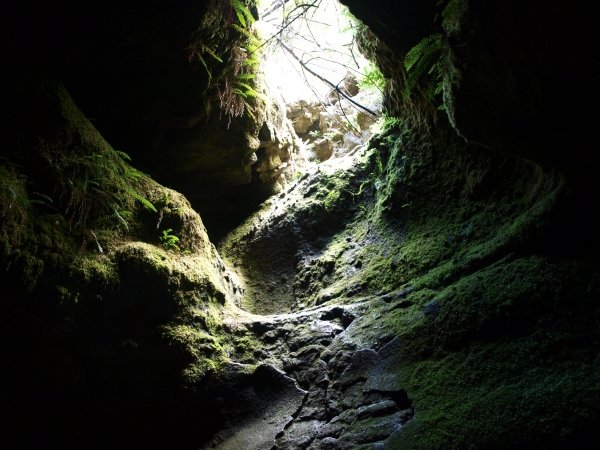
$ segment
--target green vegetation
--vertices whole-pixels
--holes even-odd
[[[260,41],[252,28],[255,20],[247,5],[240,0],[231,0],[232,5],[239,23],[232,23],[231,27],[239,33],[241,41],[240,47],[232,49],[231,60],[232,64],[227,76],[223,90],[218,91],[222,110],[230,117],[241,116],[244,111],[252,118],[254,118],[253,107],[249,100],[263,99],[263,95],[255,90],[254,82],[260,62],[260,55],[259,50],[261,45]]]
[[[7,165],[0,165],[0,217],[3,223],[1,241],[15,245],[19,243],[22,228],[28,224],[31,203],[25,189],[25,178],[14,169]]]
[[[323,205],[326,211],[332,211],[340,197],[340,192],[337,190],[331,190],[325,197],[323,201]]]
[[[69,224],[74,228],[84,230],[94,226],[106,226],[110,227],[121,226],[125,229],[129,229],[128,223],[132,220],[135,202],[141,204],[145,209],[157,213],[155,206],[139,192],[139,184],[142,180],[143,174],[135,169],[126,162],[130,160],[128,155],[122,152],[108,150],[101,153],[83,154],[76,153],[65,157],[54,166],[56,183],[55,190],[62,210]]]
[[[170,233],[174,231],[170,227],[169,229],[163,230],[161,235],[159,238],[163,246],[166,250],[173,251],[180,251],[181,249],[178,244],[180,240],[176,235]]]
[[[417,291],[408,297],[416,304],[410,311],[397,315],[395,330],[405,343],[397,370],[402,384],[410,394],[417,411],[416,417],[394,441],[394,445],[415,449],[472,448],[563,448],[564,442],[571,442],[588,418],[598,414],[596,400],[600,394],[598,379],[591,356],[600,343],[587,341],[598,318],[592,310],[600,288],[600,281],[597,276],[581,287],[572,282],[575,273],[593,273],[593,269],[584,263],[569,264],[538,257],[505,259],[462,278],[437,292],[432,292],[418,300]],[[419,311],[434,301],[440,312],[428,316]],[[573,405],[566,417],[556,405]]]
[[[186,359],[186,365],[183,370],[182,375],[183,381],[187,384],[192,384],[199,381],[205,375],[210,372],[216,372],[227,358],[217,338],[205,331],[192,326],[181,324],[170,324],[163,327],[163,336],[172,348]]]
[[[526,254],[541,237],[540,226],[561,196],[565,185],[561,175],[524,163],[518,168],[519,179],[497,181],[492,192],[485,183],[499,165],[492,157],[469,152],[448,138],[443,145],[417,139],[414,130],[402,128],[386,132],[370,144],[378,149],[371,167],[379,182],[375,200],[380,207],[368,209],[368,225],[354,224],[347,231],[360,249],[358,256],[347,249],[335,259],[340,264],[346,254],[370,262],[357,274],[330,285],[328,291],[339,302],[348,290],[343,286],[361,282],[367,293],[407,291],[397,307],[374,306],[373,318],[392,336],[400,336],[402,347],[395,372],[412,400],[416,415],[392,441],[390,447],[423,449],[506,448],[564,448],[599,413],[596,400],[600,395],[594,357],[600,344],[593,336],[598,317],[594,303],[600,294],[600,279],[592,264]],[[451,162],[458,156],[469,161],[467,173],[462,173]],[[574,405],[567,418],[555,405]],[[381,171],[377,157],[384,163]],[[505,194],[516,190],[520,195]]]
[[[190,46],[188,55],[188,59],[190,62],[194,59],[197,58],[206,72],[208,76],[208,80],[209,86],[212,82],[212,72],[204,57],[206,53],[220,63],[224,63],[223,62],[222,58],[217,55],[214,50],[211,49],[204,44],[200,42],[196,42]]]
[[[442,93],[444,72],[444,59],[447,55],[447,44],[441,34],[437,33],[424,38],[407,52],[405,56],[404,65],[408,75],[406,81],[403,92],[405,98],[409,98],[417,84],[419,84],[426,74],[429,79],[429,86],[427,89],[428,96],[432,99],[437,95]]]
[[[438,13],[434,19],[435,27],[439,31],[423,38],[411,48],[407,52],[404,59],[404,68],[406,72],[406,78],[402,93],[405,100],[418,97],[416,93],[417,87],[427,103],[434,106],[439,110],[444,110],[448,107],[450,92],[450,86],[457,80],[457,69],[453,66],[451,48],[449,42],[452,35],[458,33],[465,19],[468,3],[464,0],[440,0],[437,4]],[[426,105],[422,105],[424,110]]]
[[[222,36],[216,40],[215,36],[205,37],[198,37],[188,48],[188,61],[198,60],[208,75],[208,88],[215,88],[221,112],[228,118],[228,125],[234,117],[241,117],[244,113],[253,119],[255,114],[255,102],[264,98],[263,94],[256,89],[256,79],[260,58],[261,43],[252,27],[256,20],[250,10],[250,3],[242,0],[227,0],[218,2],[215,11],[216,19],[220,24]],[[209,55],[214,60],[222,65],[216,69],[206,60],[205,55]],[[228,44],[226,49],[220,49],[224,44]]]
[[[368,298],[371,305],[356,336],[360,339],[400,338],[401,346],[391,371],[414,404],[415,417],[386,444],[391,448],[431,449],[500,448],[587,448],[573,444],[599,416],[600,381],[596,368],[600,344],[596,335],[600,281],[595,263],[575,258],[543,255],[540,242],[552,248],[552,239],[545,235],[544,224],[564,194],[565,182],[559,173],[532,164],[468,148],[450,135],[438,141],[391,119],[386,132],[372,140],[366,171],[353,184],[361,183],[357,194],[365,207],[330,240],[317,259],[298,271],[295,292],[303,292],[302,304],[355,302],[357,294]],[[509,170],[515,178],[496,178],[500,170]],[[462,157],[462,166],[452,163]],[[311,190],[318,197],[320,189]]]
[[[379,69],[374,63],[370,62],[364,69],[358,82],[361,89],[376,89],[382,92],[384,91],[387,82],[383,75]]]

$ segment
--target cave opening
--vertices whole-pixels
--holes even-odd
[[[376,124],[381,114],[382,95],[385,87],[385,81],[377,66],[366,58],[360,50],[359,35],[364,26],[350,13],[347,7],[334,0],[297,1],[283,0],[270,0],[259,3],[259,19],[255,25],[262,42],[262,56],[261,67],[265,84],[272,95],[280,97],[285,105],[287,117],[292,123],[294,130],[301,140],[299,155],[302,161],[319,163],[328,160],[334,165],[337,159],[364,144],[377,128]]]
[[[327,96],[331,94],[337,95],[335,88],[340,86],[347,77],[366,78],[365,73],[370,63],[359,50],[356,39],[359,23],[346,8],[336,0],[322,0],[310,2],[300,2],[272,0],[260,3],[259,20],[255,23],[265,42],[266,51],[263,60],[263,67],[266,81],[270,88],[276,88],[281,92],[286,102],[296,101],[301,99],[327,101]]]
[[[240,37],[230,54],[210,55],[210,48],[219,46],[204,38],[200,47],[203,64],[219,66],[219,59],[234,62],[232,71],[215,83],[222,116],[219,126],[225,123],[234,131],[243,122],[256,122],[260,127],[258,148],[247,148],[248,156],[242,163],[249,178],[236,180],[223,189],[222,198],[227,198],[227,202],[216,202],[202,194],[191,194],[201,200],[191,202],[200,213],[212,239],[219,242],[251,215],[269,198],[284,191],[296,180],[314,170],[335,170],[353,165],[371,137],[381,129],[383,96],[386,80],[376,64],[363,53],[368,28],[351,14],[348,8],[337,0],[267,0],[250,7],[234,1],[225,13],[227,27]]]

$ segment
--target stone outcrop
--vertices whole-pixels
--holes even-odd
[[[274,192],[279,192],[291,179],[297,171],[300,143],[293,127],[286,115],[286,106],[278,92],[270,92],[265,88],[266,104],[264,110],[264,119],[261,119],[262,125],[259,135],[260,145],[257,155],[257,160],[253,169],[261,183],[269,186],[274,185]]]
[[[260,344],[260,358],[277,364],[305,390],[299,402],[288,401],[286,406],[294,409],[279,408],[277,417],[288,415],[285,421],[272,428],[273,420],[264,420],[260,413],[250,412],[251,422],[223,434],[228,437],[223,442],[206,448],[233,448],[236,443],[250,449],[269,448],[282,449],[299,448],[322,449],[350,449],[384,444],[388,439],[401,430],[414,414],[411,401],[395,380],[394,374],[397,340],[382,346],[369,338],[360,329],[360,318],[368,309],[366,299],[355,304],[344,306],[332,305],[306,310],[300,313],[258,318],[248,318],[237,324],[237,334],[253,334]],[[260,435],[260,445],[255,445],[254,435]]]
[[[278,135],[258,137],[264,123],[272,132],[280,111],[271,97],[266,105],[257,99],[247,99],[253,110],[231,118],[220,107],[219,92],[228,76],[232,48],[244,47],[245,36],[233,28],[227,3],[221,0],[180,0],[172,4],[121,5],[117,14],[112,4],[96,4],[92,10],[81,6],[57,3],[51,8],[34,1],[31,8],[19,7],[11,11],[8,32],[11,36],[6,42],[11,68],[18,83],[24,83],[33,74],[59,79],[76,98],[79,106],[114,147],[131,155],[138,167],[158,181],[183,193],[201,214],[212,236],[217,238],[248,213],[289,178],[297,146],[278,124]],[[249,82],[261,91],[259,74]],[[255,161],[269,174],[256,175]],[[280,171],[278,158],[290,167]],[[38,54],[35,62],[25,55]],[[29,37],[32,29],[37,37]],[[219,62],[210,52],[225,62]]]
[[[368,110],[362,109],[358,106],[350,103],[343,97],[335,95],[336,101],[326,105],[316,102],[309,103],[303,99],[287,106],[287,117],[291,122],[297,135],[305,144],[303,155],[310,161],[323,162],[334,156],[340,156],[352,151],[366,142],[373,134],[371,127],[376,123],[381,113],[381,93],[372,89],[359,91],[355,78],[348,78],[349,90],[343,90],[354,101]]]
[[[188,397],[175,412],[169,404],[184,395],[184,387],[211,374],[229,359],[217,339],[223,305],[234,302],[241,292],[208,237],[201,219],[182,195],[159,184],[132,168],[104,139],[78,109],[65,89],[56,83],[42,83],[20,91],[11,119],[13,141],[2,162],[0,208],[3,219],[0,247],[2,251],[1,283],[6,287],[2,296],[2,337],[5,343],[14,342],[14,346],[3,346],[2,356],[12,363],[3,373],[9,389],[3,389],[4,407],[12,412],[5,423],[12,431],[5,436],[7,445],[15,448],[50,447],[74,448],[80,445],[99,448],[120,444],[129,447],[166,445],[167,436],[153,438],[142,429],[168,425],[183,431],[189,423],[184,410],[192,405],[202,405],[205,400],[198,395]],[[93,434],[94,442],[85,445]]]

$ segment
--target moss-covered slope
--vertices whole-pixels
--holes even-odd
[[[209,400],[189,389],[198,381],[216,373],[230,359],[222,337],[222,307],[234,298],[236,290],[199,217],[182,195],[160,185],[128,164],[126,154],[114,151],[72,101],[66,90],[56,83],[29,84],[20,96],[12,120],[14,140],[0,162],[1,263],[3,360],[5,364],[4,405],[13,431],[5,437],[13,448],[106,448],[121,440],[125,448],[138,448],[144,445],[181,445],[191,438],[195,443],[207,438],[220,418],[214,413],[202,429],[189,429],[188,409]],[[156,434],[147,433],[157,425]]]
[[[586,439],[592,439],[599,419],[597,358],[599,346],[596,334],[600,280],[596,258],[581,255],[579,249],[556,245],[557,212],[571,197],[568,182],[558,172],[521,159],[489,153],[466,145],[449,130],[437,138],[391,120],[385,133],[370,141],[371,148],[353,170],[308,177],[282,196],[273,200],[227,240],[221,251],[246,277],[246,309],[270,314],[319,306],[361,305],[362,311],[332,345],[334,349],[350,345],[358,349],[374,349],[384,356],[374,369],[382,380],[390,379],[407,393],[415,415],[396,431],[378,438],[386,448],[585,448]],[[344,434],[327,435],[324,427],[321,438],[335,437],[338,448],[355,444],[366,423],[357,419],[345,422],[335,417],[332,422],[343,423]],[[340,375],[329,369],[331,400],[351,409],[350,393],[332,391]],[[286,439],[300,439],[302,432],[289,429]],[[294,430],[309,425],[298,418]],[[327,361],[325,351],[315,359]],[[273,338],[269,333],[264,338],[268,345]]]

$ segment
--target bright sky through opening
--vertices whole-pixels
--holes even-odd
[[[358,80],[368,61],[358,52],[354,39],[356,24],[347,11],[337,0],[263,0],[260,4],[260,19],[257,23],[258,30],[265,40],[270,40],[264,55],[263,67],[266,84],[272,89],[278,89],[287,103],[303,99],[311,101],[318,100],[324,101],[332,88],[308,72],[307,68],[315,72],[335,85],[341,82],[348,73],[353,73]],[[300,59],[306,68],[302,67],[296,58]]]

